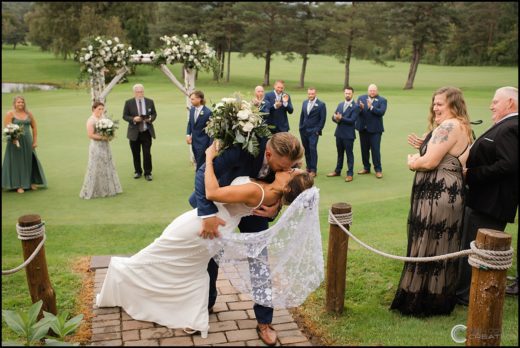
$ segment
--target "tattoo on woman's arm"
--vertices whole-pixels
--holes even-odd
[[[453,130],[454,127],[452,123],[445,123],[447,124],[442,124],[436,129],[435,134],[432,139],[432,144],[441,143],[447,141],[449,133]]]

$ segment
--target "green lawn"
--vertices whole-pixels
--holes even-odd
[[[39,131],[37,152],[48,180],[49,188],[27,193],[2,192],[2,269],[13,268],[22,262],[20,243],[16,237],[15,225],[19,216],[38,213],[46,223],[47,233],[46,252],[51,280],[56,291],[59,310],[74,311],[81,277],[71,271],[71,264],[83,256],[134,253],[157,237],[173,218],[190,208],[187,200],[193,188],[194,169],[190,163],[185,137],[186,122],[185,99],[161,72],[150,67],[140,65],[135,76],[129,76],[129,83],[117,85],[107,99],[108,114],[120,120],[125,99],[132,98],[131,88],[134,83],[144,83],[146,96],[154,99],[158,114],[155,124],[157,138],[152,147],[154,181],[133,180],[133,165],[124,122],[111,146],[124,193],[115,197],[88,201],[78,198],[87,164],[89,141],[85,133],[85,122],[90,113],[90,90],[75,86],[80,68],[75,62],[62,60],[32,47],[19,46],[15,51],[4,46],[2,50],[2,82],[50,83],[68,87],[52,91],[33,91],[24,93],[29,108],[35,114]],[[324,177],[335,167],[336,155],[334,136],[335,125],[328,119],[318,146],[319,154],[317,185],[320,189],[320,215],[325,259],[328,239],[327,211],[334,202],[347,202],[353,206],[354,221],[351,231],[368,244],[387,252],[404,255],[406,248],[406,221],[413,173],[406,167],[406,155],[415,151],[405,143],[407,134],[424,132],[432,92],[441,86],[452,85],[462,87],[472,120],[482,119],[484,123],[473,128],[478,136],[491,125],[489,106],[495,88],[517,84],[518,68],[490,67],[446,67],[419,65],[414,91],[402,91],[408,70],[408,63],[391,62],[391,67],[378,66],[367,61],[352,60],[351,83],[356,91],[355,96],[365,93],[368,84],[376,83],[389,104],[385,119],[385,132],[382,139],[382,160],[384,179],[378,180],[373,176],[354,176],[354,182],[346,183],[341,179]],[[455,345],[450,338],[450,330],[456,324],[466,324],[467,308],[458,306],[451,316],[426,319],[407,318],[388,310],[399,280],[403,263],[372,254],[351,240],[349,248],[345,310],[342,315],[332,316],[324,311],[325,292],[323,284],[300,309],[334,345]],[[208,73],[200,73],[197,88],[203,89],[210,104],[237,91],[250,96],[255,86],[262,82],[264,62],[249,56],[242,58],[232,54],[231,83],[216,83]],[[327,103],[329,116],[342,99],[343,66],[332,57],[312,56],[308,64],[306,86],[317,86],[318,98]],[[301,60],[290,63],[277,55],[272,62],[271,83],[280,78],[286,80],[286,89],[291,95],[296,112],[290,117],[291,130],[296,136],[301,104],[306,96],[306,89],[297,89]],[[30,303],[25,275],[23,271],[2,278],[2,309],[26,308]],[[502,345],[518,345],[518,301],[507,297],[504,308]],[[2,94],[2,115],[11,107],[13,94]],[[359,142],[355,142],[355,171],[361,169]],[[517,222],[507,227],[516,244]],[[14,335],[3,325],[2,340],[11,339]],[[517,270],[514,266],[507,274],[514,275]],[[179,76],[179,66],[171,69]]]

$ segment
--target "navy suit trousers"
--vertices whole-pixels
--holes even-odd
[[[317,173],[317,165],[318,159],[317,146],[319,138],[318,134],[310,134],[304,131],[300,131],[300,135],[303,147],[304,147],[305,151],[306,167],[308,170]]]
[[[337,159],[337,163],[335,171],[336,173],[341,174],[343,166],[344,155],[346,154],[347,160],[347,169],[346,176],[353,176],[354,164],[354,157],[353,148],[355,139],[345,139],[336,137]]]
[[[238,227],[241,233],[252,233],[259,232],[268,228],[268,219],[256,216],[243,217]],[[219,266],[212,258],[208,264],[207,270],[209,274],[210,279],[208,308],[211,308],[215,304],[218,293],[217,292],[216,282],[218,275]],[[273,308],[265,306],[255,303],[253,307],[255,314],[258,323],[268,324],[272,323],[273,313]],[[262,265],[258,264],[258,260],[254,259],[249,259],[249,266],[251,277],[255,274],[258,275]],[[267,288],[271,288],[271,280],[269,279],[270,275],[266,275],[267,279],[263,280],[263,284],[261,288],[253,288],[253,291],[263,292]],[[264,249],[261,254],[263,258],[267,258],[267,249]]]
[[[370,152],[371,154],[375,172],[382,172],[380,148],[382,133],[372,133],[365,131],[359,131],[360,144],[361,148],[361,152],[363,165],[365,170],[370,171],[371,166],[370,159]]]

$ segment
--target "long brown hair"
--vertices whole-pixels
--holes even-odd
[[[474,142],[473,141],[472,133],[470,123],[470,119],[467,110],[466,104],[461,89],[454,87],[448,86],[446,87],[442,87],[435,91],[432,97],[432,101],[430,107],[428,121],[428,130],[430,131],[436,128],[438,125],[435,124],[435,114],[433,110],[435,96],[445,94],[447,103],[449,109],[456,119],[460,121],[465,130],[468,137],[470,143]]]
[[[291,204],[297,197],[301,193],[307,189],[312,187],[314,184],[314,179],[306,172],[302,172],[302,173],[295,175],[286,185],[283,192],[282,199],[282,203],[286,205]]]

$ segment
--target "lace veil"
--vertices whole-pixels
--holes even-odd
[[[242,293],[249,294],[254,302],[269,307],[283,308],[296,307],[303,303],[309,294],[319,286],[324,278],[324,266],[319,217],[319,188],[313,187],[301,193],[285,211],[276,223],[267,230],[255,233],[230,233],[208,244],[211,254],[233,286]]]

